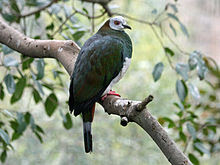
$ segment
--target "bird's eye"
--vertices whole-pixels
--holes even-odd
[[[114,21],[114,23],[115,25],[119,25],[120,23],[120,21]]]

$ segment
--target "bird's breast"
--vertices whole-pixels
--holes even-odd
[[[125,74],[129,67],[131,62],[131,58],[126,57],[124,62],[123,65],[122,69],[121,70],[118,75],[114,78],[106,89],[103,93],[102,96],[103,96],[109,92],[112,88]]]

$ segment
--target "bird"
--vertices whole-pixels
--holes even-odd
[[[108,19],[95,34],[86,41],[82,47],[77,57],[74,68],[69,89],[69,110],[72,114],[74,110],[74,116],[82,115],[83,123],[84,145],[86,153],[90,153],[93,149],[92,144],[92,139],[91,124],[93,120],[95,108],[95,103],[101,99],[103,100],[108,95],[115,95],[119,96],[118,94],[111,90],[113,85],[117,83],[124,75],[128,68],[130,64],[132,55],[132,42],[129,36],[125,31],[125,29],[132,29],[126,22],[125,18],[121,16],[116,16]]]

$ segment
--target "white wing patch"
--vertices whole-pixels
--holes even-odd
[[[114,78],[106,89],[103,93],[102,96],[106,95],[118,81],[123,77],[127,70],[131,62],[131,58],[126,57],[124,62],[123,65],[122,69],[118,75]]]

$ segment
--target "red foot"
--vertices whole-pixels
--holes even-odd
[[[101,100],[104,101],[108,95],[114,95],[120,97],[120,94],[119,94],[114,91],[110,90],[107,94],[102,97]]]

